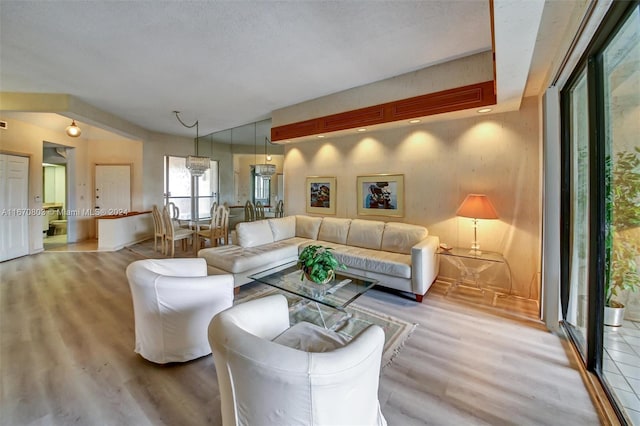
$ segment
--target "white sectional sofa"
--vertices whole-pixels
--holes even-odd
[[[417,301],[421,302],[424,295],[437,277],[439,264],[436,252],[439,245],[439,237],[429,235],[425,227],[403,223],[341,218],[297,215],[251,222],[241,222],[236,227],[236,244],[199,250],[198,257],[206,259],[209,274],[231,273],[234,277],[234,285],[237,287],[252,281],[248,276],[264,270],[297,260],[299,252],[307,245],[314,244],[332,247],[336,258],[347,266],[347,272],[377,280],[379,285],[414,294]]]

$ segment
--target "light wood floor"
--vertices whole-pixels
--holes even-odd
[[[0,425],[220,425],[221,419],[215,369],[211,355],[185,364],[160,366],[147,362],[133,352],[134,332],[132,305],[127,281],[124,272],[127,264],[143,256],[126,249],[116,252],[48,252],[0,263]],[[357,303],[420,324],[392,364],[382,372],[379,395],[383,413],[390,425],[596,425],[599,420],[576,367],[569,359],[566,341],[544,330],[540,323],[502,309],[476,304],[458,294],[444,295],[446,284],[436,283],[421,305],[402,295],[374,289],[359,299]]]

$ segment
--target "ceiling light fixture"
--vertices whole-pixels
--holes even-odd
[[[269,139],[265,135],[265,158],[267,162],[270,162],[272,160],[272,156],[268,153],[267,144],[268,142],[269,144],[271,143]]]
[[[72,120],[72,124],[67,127],[66,128],[66,134],[71,137],[79,137],[81,134],[81,129],[76,125],[75,120]]]
[[[323,138],[326,136],[322,135],[318,135],[317,138]]]
[[[483,108],[476,111],[479,113],[487,113],[492,111],[492,109],[490,108]]]
[[[356,130],[359,132],[364,132],[368,129],[364,128],[361,128]]]
[[[276,171],[276,166],[273,164],[267,164],[267,162],[271,160],[270,156],[267,153],[267,142],[271,143],[265,135],[264,142],[264,156],[265,162],[262,164],[256,164],[255,165],[254,173],[255,171],[256,176],[260,176],[269,180],[273,174],[274,175]],[[254,154],[256,157],[256,163],[257,163],[257,123],[254,123]]]
[[[419,123],[422,121],[419,119],[413,119],[409,121],[410,124],[414,124]]]
[[[194,124],[190,125],[185,124],[179,117],[179,111],[173,111],[177,119],[183,126],[187,128],[191,128],[196,127],[195,152],[196,156],[187,156],[186,161],[186,167],[190,172],[191,176],[199,177],[203,175],[210,167],[210,157],[202,157],[198,156],[199,127],[199,123],[197,119]]]

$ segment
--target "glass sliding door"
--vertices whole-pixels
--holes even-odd
[[[605,274],[604,348],[602,374],[610,390],[627,417],[634,424],[640,424],[640,330],[640,300],[634,292],[640,285],[638,270],[640,261],[640,9],[636,8],[602,52],[605,161],[606,185],[606,212],[605,221],[606,237],[605,252],[607,268]]]
[[[586,368],[600,380],[622,424],[640,424],[640,290],[640,185],[640,1],[612,3],[589,46],[561,92],[562,112],[562,260],[562,309],[564,326],[583,359]]]
[[[570,153],[569,170],[564,170],[569,174],[568,179],[570,183],[569,194],[569,255],[567,259],[569,267],[569,297],[565,323],[574,330],[572,334],[582,356],[586,360],[588,310],[589,222],[589,141],[588,135],[589,129],[588,110],[587,73],[584,69],[573,86],[569,91]]]

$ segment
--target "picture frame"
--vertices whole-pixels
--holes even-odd
[[[326,215],[336,215],[336,204],[337,182],[336,177],[324,177],[314,176],[306,178],[306,195],[305,204],[307,213],[314,213]]]
[[[375,175],[357,176],[357,214],[363,216],[371,215],[374,216],[399,217],[404,217],[404,174],[375,174]]]

